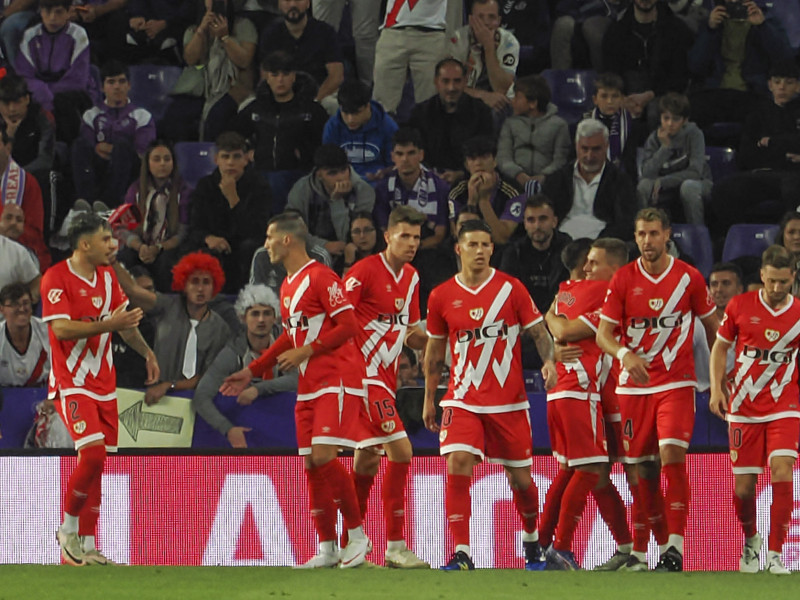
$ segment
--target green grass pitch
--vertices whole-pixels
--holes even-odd
[[[0,567],[0,600],[78,600],[180,600],[209,599],[230,600],[311,599],[354,600],[383,598],[417,600],[431,599],[480,600],[524,599],[643,600],[690,598],[701,600],[768,599],[797,597],[798,575],[777,577],[762,573],[755,575],[699,572],[675,574],[637,573],[546,572],[532,573],[519,570],[478,570],[473,572],[407,571],[372,569],[299,571],[288,568],[246,567],[88,567],[4,565]]]

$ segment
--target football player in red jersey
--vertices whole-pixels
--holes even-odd
[[[790,294],[797,270],[794,257],[782,246],[772,245],[763,253],[760,275],[765,288],[735,296],[728,304],[711,353],[710,366],[711,385],[709,405],[712,412],[728,421],[730,452],[735,483],[734,506],[746,539],[739,562],[741,572],[758,573],[762,539],[756,528],[756,482],[765,464],[769,464],[772,499],[766,569],[770,574],[785,575],[791,574],[781,561],[781,552],[793,511],[793,468],[798,455],[798,438],[800,434],[800,416],[797,367],[798,349],[800,345],[800,302]],[[736,355],[734,371],[730,382],[726,373],[727,352],[733,345]]]
[[[137,326],[143,316],[141,309],[126,310],[129,301],[120,287],[111,264],[116,253],[116,244],[106,221],[90,213],[82,213],[71,224],[68,235],[72,252],[70,257],[47,270],[42,281],[43,320],[48,323],[52,362],[50,385],[50,393],[78,451],[78,462],[68,481],[64,502],[64,520],[57,533],[63,559],[71,565],[108,564],[108,560],[95,546],[95,531],[100,512],[102,492],[102,475],[107,452],[116,450],[118,438],[118,420],[115,372],[112,359],[111,332],[119,332],[127,344],[146,359],[147,386],[159,380],[159,368],[155,355],[139,333]]]
[[[532,443],[528,400],[523,379],[519,337],[527,331],[532,335],[544,364],[542,368],[546,389],[553,388],[557,378],[553,358],[553,342],[541,315],[521,282],[491,267],[489,263],[493,247],[490,227],[483,221],[473,220],[464,223],[459,231],[456,251],[461,260],[461,272],[433,290],[428,303],[427,326],[429,338],[425,359],[425,396],[423,416],[427,428],[440,434],[440,453],[447,458],[446,512],[456,549],[444,570],[474,570],[470,552],[469,522],[471,511],[470,486],[474,464],[483,459],[503,465],[513,492],[515,506],[523,522],[526,568],[537,569],[542,567],[537,527],[538,507],[538,490],[531,477]],[[436,423],[435,393],[440,382],[448,340],[453,361],[448,388],[440,404],[444,408],[441,427]]]
[[[638,211],[635,220],[635,238],[642,257],[619,269],[610,282],[596,338],[600,348],[620,361],[622,366],[616,390],[619,397],[623,427],[624,462],[637,464],[639,479],[639,495],[659,546],[660,556],[656,571],[681,571],[683,567],[683,545],[690,491],[685,466],[685,457],[694,427],[694,395],[696,383],[692,345],[695,316],[701,319],[710,348],[719,325],[715,307],[701,274],[693,267],[669,255],[666,250],[670,234],[669,216],[661,209],[648,208]],[[666,492],[666,523],[664,519],[665,499],[660,488],[660,471],[664,472],[668,485]],[[622,334],[617,340],[617,328]]]
[[[260,376],[277,363],[283,372],[294,367],[299,370],[298,391],[295,415],[299,454],[304,456],[308,483],[310,508],[319,539],[319,552],[300,568],[355,567],[363,564],[371,546],[363,531],[361,515],[353,481],[337,457],[339,447],[355,448],[358,442],[363,399],[364,362],[354,342],[359,330],[353,307],[346,298],[341,280],[331,269],[310,258],[306,251],[307,228],[300,214],[287,211],[272,218],[268,223],[265,245],[272,263],[282,263],[288,273],[280,289],[281,310],[284,332],[262,355],[247,367],[229,376],[219,390],[226,395],[237,396],[251,382],[253,375]],[[336,507],[335,500],[339,500],[349,542],[340,555],[336,538]]]

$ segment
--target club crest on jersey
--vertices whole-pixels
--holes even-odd
[[[441,430],[439,434],[439,438],[440,444],[444,442],[446,440],[447,436],[447,430]]]
[[[290,299],[287,295],[287,297],[284,297],[283,303],[284,307],[288,309],[290,304]]]
[[[345,299],[341,288],[338,283],[339,282],[335,282],[330,286],[328,287],[329,299],[329,303],[332,308],[340,304],[345,303]]]
[[[780,335],[781,334],[777,331],[772,329],[766,329],[764,333],[766,339],[770,342],[774,342],[778,340]]]
[[[94,296],[91,300],[92,304],[96,309],[100,309],[102,305],[103,301],[102,297],[98,296]]]
[[[471,318],[475,320],[479,320],[483,317],[484,311],[482,307],[480,307],[476,308],[470,309],[469,314]]]
[[[86,422],[82,420],[75,423],[74,422],[73,428],[75,432],[76,433],[80,435],[81,434],[86,430]]]
[[[393,432],[394,431],[396,427],[396,423],[393,421],[386,421],[382,423],[381,424],[381,428],[384,432],[388,434]]]
[[[55,288],[48,291],[47,298],[50,303],[55,304],[59,302],[62,294],[63,294],[63,289],[55,289]]]
[[[403,298],[395,298],[395,306],[396,310],[400,311],[404,307],[405,301]]]
[[[664,302],[662,298],[650,298],[648,304],[652,310],[657,311],[663,308]]]
[[[738,459],[738,452],[739,451],[733,450],[730,451],[731,460],[734,464]]]

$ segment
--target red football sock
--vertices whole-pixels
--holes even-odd
[[[631,514],[633,526],[633,551],[646,553],[650,535],[650,530],[646,513],[643,509],[643,502],[640,496],[639,484],[629,484],[632,497]]]
[[[336,507],[329,482],[326,478],[326,468],[330,463],[320,467],[316,467],[306,470],[309,494],[309,506],[311,514],[318,536],[319,542],[336,541]]]
[[[79,516],[79,530],[78,532],[80,536],[95,536],[97,524],[100,515],[102,491],[102,472],[95,477],[92,482],[89,489],[88,495]]]
[[[524,532],[531,533],[535,532],[537,528],[538,512],[539,504],[538,489],[535,483],[532,481],[526,490],[513,490],[513,494],[515,507],[522,521]]]
[[[768,551],[781,552],[784,541],[789,528],[793,509],[793,484],[789,481],[784,482],[772,482],[772,502],[770,510],[770,530],[768,544]]]
[[[753,537],[757,533],[756,518],[756,500],[755,496],[744,498],[740,498],[734,494],[733,499],[736,515],[741,524],[744,535],[747,538]]]
[[[599,474],[576,470],[569,483],[564,493],[554,544],[555,549],[569,552],[572,548],[572,543],[575,530],[584,510],[588,496],[599,480]]]
[[[666,477],[667,485],[665,500],[667,509],[666,516],[669,533],[683,536],[685,533],[690,495],[690,486],[684,463],[673,463],[662,466],[663,471]]]
[[[661,492],[660,485],[660,479],[657,477],[653,479],[648,479],[640,478],[639,483],[639,493],[642,503],[642,508],[643,512],[647,517],[647,522],[655,537],[658,544],[663,545],[667,543],[669,534],[664,514],[664,499]]]
[[[101,444],[84,447],[80,450],[78,464],[69,479],[64,501],[64,510],[68,515],[79,516],[87,500],[95,477],[101,477],[104,465],[106,454],[105,446]]]
[[[557,476],[551,483],[545,498],[545,502],[540,521],[539,536],[539,544],[543,547],[549,546],[552,542],[553,536],[558,522],[562,499],[564,491],[569,483],[574,471],[571,470],[559,469]]]
[[[385,473],[382,492],[387,541],[397,541],[404,540],[405,515],[404,511],[405,503],[405,492],[408,472],[410,467],[410,463],[402,463],[389,461]]]
[[[471,515],[471,501],[470,492],[471,476],[465,475],[455,475],[447,474],[445,505],[449,526],[455,545],[470,545],[470,532],[469,523]]]
[[[368,503],[370,492],[374,482],[374,475],[365,475],[354,472],[352,474],[352,479],[354,484],[360,512],[363,521],[365,517],[368,509]]]
[[[353,480],[343,465],[336,458],[323,466],[322,468],[327,468],[326,473],[333,493],[333,497],[339,500],[339,509],[342,515],[345,529],[353,529],[362,525],[361,511],[359,506],[359,502]]]
[[[592,490],[592,494],[597,504],[599,512],[603,519],[607,524],[615,540],[618,545],[627,544],[631,543],[632,539],[628,524],[627,512],[623,501],[616,487],[609,481],[607,485],[602,488]]]

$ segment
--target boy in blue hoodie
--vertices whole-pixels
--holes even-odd
[[[393,165],[391,157],[393,135],[399,127],[377,101],[371,100],[371,92],[368,86],[358,80],[345,81],[340,88],[337,97],[340,107],[336,114],[329,119],[324,129],[322,143],[336,145],[345,150],[350,164],[363,179],[372,182],[379,180]]]

